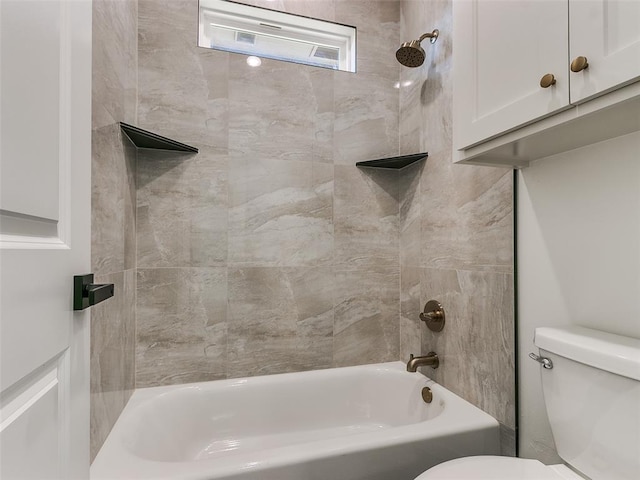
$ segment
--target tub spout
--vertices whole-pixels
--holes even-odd
[[[425,366],[430,366],[434,369],[438,368],[439,364],[439,360],[438,355],[434,352],[430,352],[425,356],[420,356],[416,357],[412,354],[410,355],[410,359],[407,365],[407,372],[416,372],[418,367]]]

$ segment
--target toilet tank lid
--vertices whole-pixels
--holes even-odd
[[[564,328],[539,327],[535,329],[534,343],[538,348],[587,365],[640,381],[640,339],[632,338],[582,327],[575,326]]]

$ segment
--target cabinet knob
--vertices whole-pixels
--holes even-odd
[[[570,68],[572,72],[579,72],[588,68],[589,64],[587,58],[583,56],[577,56],[571,63]]]
[[[549,73],[543,76],[540,81],[540,86],[543,88],[547,88],[551,86],[556,84],[556,80],[553,74]]]

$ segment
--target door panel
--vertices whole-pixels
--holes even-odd
[[[65,364],[62,359],[40,369],[19,385],[4,394],[7,398],[3,398],[2,413],[0,456],[2,462],[0,466],[0,477],[8,479],[20,478],[47,479],[64,478],[64,466],[59,462],[58,453],[62,446],[64,431],[64,417],[70,413],[64,410],[63,394],[60,388],[60,381],[64,376],[61,371]]]
[[[2,454],[1,478],[88,478],[89,313],[72,311],[73,275],[90,272],[91,62],[91,0],[0,0],[0,155],[0,413],[0,450]]]
[[[454,107],[456,115],[456,136],[454,142],[457,149],[462,149],[563,109],[569,107],[569,92],[567,58],[568,16],[566,0],[524,1],[494,0],[461,0],[454,2]],[[553,74],[557,83],[549,88],[541,88],[540,79],[547,73]]]
[[[580,56],[587,57],[589,67],[581,72],[571,73],[571,103],[580,103],[595,96],[606,93],[612,89],[640,79],[640,2],[636,0],[572,0],[569,4],[570,26],[570,59]]]
[[[18,212],[39,218],[58,220],[58,160],[60,135],[57,126],[60,121],[60,31],[63,15],[60,2],[56,1],[3,1],[2,10],[3,21],[1,30],[2,60],[1,84],[2,88],[2,129],[3,133],[1,151],[3,161],[0,194],[0,209],[11,212]],[[39,62],[26,62],[25,58],[37,58]]]

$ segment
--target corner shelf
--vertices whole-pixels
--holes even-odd
[[[198,153],[198,148],[173,140],[122,122],[119,123],[122,130],[137,148],[144,149],[150,149],[176,151],[181,152]]]
[[[428,152],[387,158],[365,161],[357,162],[356,167],[363,167],[387,169],[393,169],[397,170],[402,169],[417,162],[427,158],[428,156]]]

